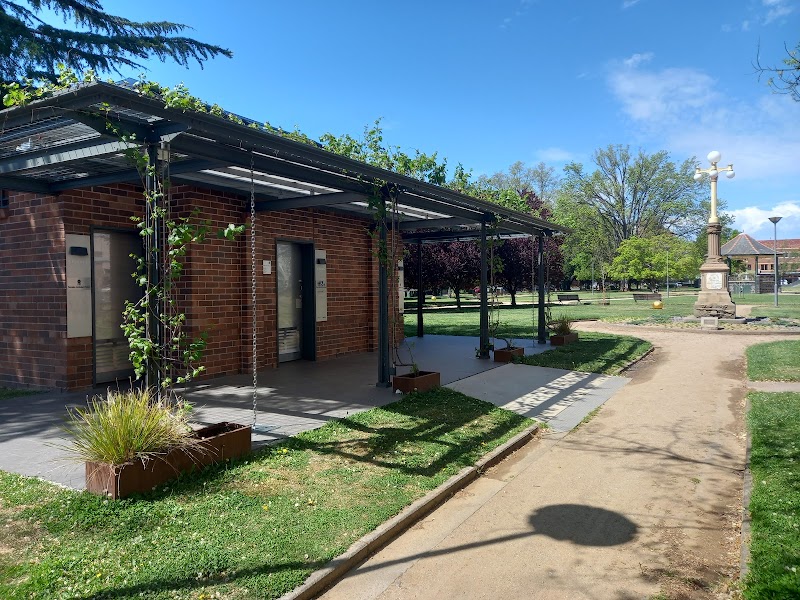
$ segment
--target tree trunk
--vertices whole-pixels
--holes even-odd
[[[455,288],[455,292],[457,307],[457,309],[461,310],[461,306],[460,289]]]
[[[516,291],[514,290],[509,290],[509,292],[511,296],[511,304],[512,308],[517,306],[516,301]]]

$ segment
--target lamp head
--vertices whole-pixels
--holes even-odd
[[[701,171],[700,171],[698,167],[697,170],[693,177],[695,181],[701,181],[703,175]]]
[[[713,164],[718,163],[721,159],[721,155],[720,151],[712,150],[707,156],[708,161]]]
[[[772,216],[774,217],[769,217],[769,222],[770,220],[773,224],[777,224],[782,218],[781,216]]]
[[[735,172],[731,170],[726,173],[726,177],[729,179],[731,179],[735,177]]]

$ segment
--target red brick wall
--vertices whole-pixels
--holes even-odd
[[[12,195],[9,216],[0,221],[0,289],[8,303],[0,315],[0,383],[75,389],[89,387],[92,376],[92,338],[66,338],[65,234],[89,234],[92,227],[137,230],[130,217],[143,214],[142,189],[134,185],[97,186],[66,192],[56,198],[22,194]],[[345,216],[312,209],[257,213],[257,327],[259,368],[277,366],[277,320],[276,241],[314,242],[315,248],[327,251],[328,321],[317,323],[317,360],[377,349],[377,265],[368,231],[372,219]],[[203,361],[208,376],[249,372],[251,365],[250,233],[231,241],[217,238],[216,233],[230,223],[241,224],[250,218],[245,198],[188,186],[175,186],[171,191],[173,214],[180,217],[198,209],[197,219],[210,223],[208,241],[190,250],[177,297],[191,334],[208,333],[208,345]],[[262,275],[261,261],[272,260],[273,274]]]
[[[92,227],[120,230],[137,231],[136,226],[130,217],[142,215],[144,205],[142,188],[131,185],[117,185],[115,186],[100,186],[64,192],[57,198],[62,205],[65,233],[74,234],[89,235]],[[92,337],[68,338],[69,357],[66,367],[68,389],[83,389],[92,385],[93,371],[93,350]]]
[[[0,385],[64,388],[67,384],[66,365],[66,315],[65,240],[61,208],[55,197],[11,192],[9,196],[9,206],[0,222]]]

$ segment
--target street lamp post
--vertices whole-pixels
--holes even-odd
[[[721,226],[717,212],[717,182],[720,173],[725,173],[728,178],[733,178],[735,174],[731,163],[726,167],[718,167],[722,155],[717,151],[712,151],[706,156],[712,167],[702,170],[698,165],[694,177],[695,181],[701,181],[704,175],[708,175],[711,183],[711,200],[710,215],[707,226],[708,240],[708,252],[706,260],[700,268],[701,276],[701,290],[697,301],[694,306],[694,314],[698,317],[708,316],[726,318],[735,318],[736,307],[731,298],[727,284],[729,268],[721,256],[720,251]]]
[[[773,216],[768,219],[774,224],[774,299],[775,307],[778,307],[778,303],[779,285],[778,281],[779,273],[777,247],[777,223],[783,218],[780,216]]]

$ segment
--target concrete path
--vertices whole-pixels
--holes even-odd
[[[457,381],[446,386],[470,396],[493,403],[500,407],[516,412],[524,416],[546,422],[554,432],[566,432],[578,425],[585,416],[608,400],[612,395],[628,382],[627,378],[516,364],[508,364],[499,368]]]
[[[625,328],[590,322],[579,328],[636,335],[654,342],[656,351],[627,374],[633,378],[605,404],[591,421],[570,433],[546,435],[486,474],[358,568],[322,597],[328,600],[461,598],[630,600],[663,594],[667,598],[723,598],[727,583],[739,573],[742,480],[745,463],[744,401],[747,388],[744,371],[744,349],[748,344],[792,338],[780,335],[746,335]]]

